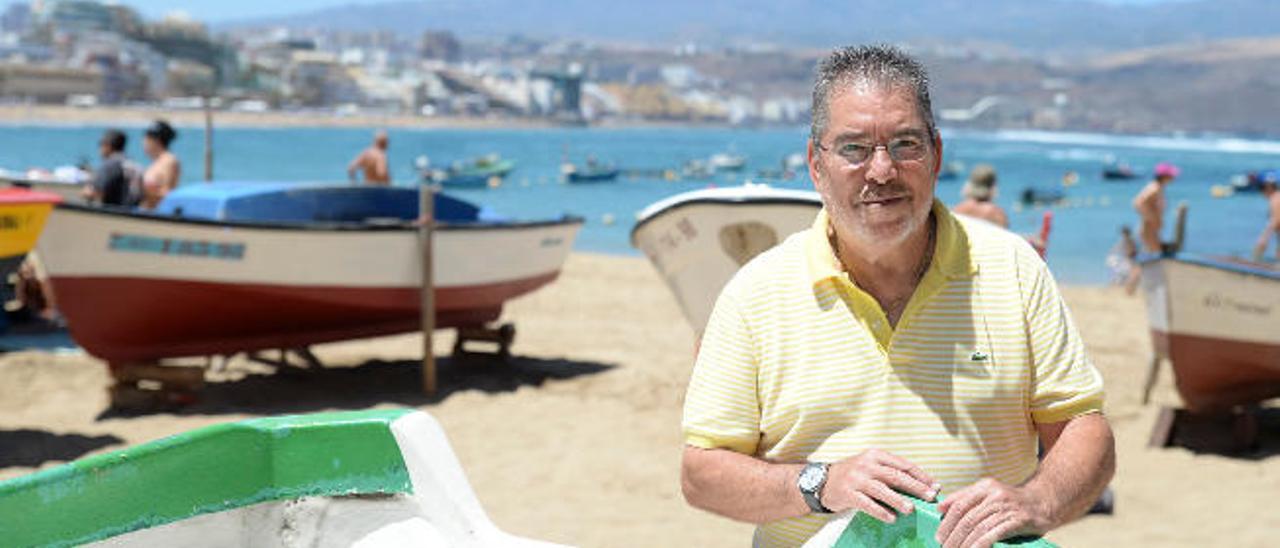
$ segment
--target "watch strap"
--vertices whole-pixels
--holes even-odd
[[[821,470],[821,479],[814,489],[807,489],[802,485],[798,485],[800,491],[805,501],[813,513],[828,514],[833,513],[821,503],[820,495],[827,479],[828,467],[827,463],[812,462],[807,464],[801,473],[801,477],[808,475],[810,469],[817,469]]]

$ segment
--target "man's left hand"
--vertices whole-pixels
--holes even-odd
[[[993,479],[987,478],[952,494],[939,504],[939,511],[944,515],[935,539],[945,548],[988,547],[1001,540],[1016,536],[1042,534],[1051,528],[1050,520],[1042,505],[1025,488],[1009,486]]]

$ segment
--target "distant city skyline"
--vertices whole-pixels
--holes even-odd
[[[182,12],[199,21],[214,23],[244,19],[278,16],[346,5],[365,5],[391,3],[396,0],[278,0],[274,2],[263,2],[259,0],[188,0],[181,2],[174,2],[170,0],[128,0],[121,2],[106,2],[110,3],[120,3],[134,7],[148,19],[158,19],[175,12]],[[1069,0],[1121,5],[1143,5],[1178,2],[1186,2],[1195,0]],[[0,5],[7,6],[18,2],[14,0],[0,0]],[[438,2],[456,2],[460,0],[434,0]]]
[[[136,9],[147,19],[158,19],[175,12],[183,12],[196,20],[214,23],[239,19],[277,16],[338,6],[386,3],[390,0],[279,0],[272,2],[263,2],[259,0],[188,0],[180,2],[169,0],[125,0],[127,1],[103,2],[128,5]],[[0,4],[7,6],[20,2],[16,0],[1,0]]]

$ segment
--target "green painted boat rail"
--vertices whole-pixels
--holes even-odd
[[[84,543],[206,514],[268,501],[311,496],[411,493],[410,477],[389,425],[412,410],[397,409],[268,417],[210,426],[118,451],[97,455],[0,483],[0,544],[7,546],[66,546]]]
[[[905,495],[914,504],[914,511],[906,515],[898,515],[894,523],[886,524],[864,513],[860,513],[853,519],[832,548],[932,548],[941,546],[934,539],[940,525],[942,517],[935,504]],[[997,542],[994,547],[1057,548],[1054,544],[1042,539],[1028,537]]]

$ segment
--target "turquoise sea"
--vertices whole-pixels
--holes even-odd
[[[1079,172],[1079,184],[1066,190],[1070,204],[1056,208],[1048,261],[1060,282],[1101,285],[1110,279],[1103,259],[1117,239],[1120,224],[1135,224],[1129,201],[1146,178],[1125,182],[1104,182],[1099,175],[1105,159],[1115,158],[1148,173],[1155,162],[1172,161],[1182,168],[1182,176],[1169,188],[1170,207],[1185,199],[1190,205],[1187,248],[1196,252],[1245,256],[1265,222],[1265,203],[1256,194],[1212,199],[1209,186],[1226,183],[1233,173],[1280,167],[1280,142],[1218,137],[1193,138],[1014,131],[981,132],[944,130],[945,157],[969,167],[984,161],[999,171],[1000,201],[1010,213],[1013,230],[1031,233],[1038,228],[1042,211],[1013,209],[1019,192],[1028,185],[1057,186],[1066,170]],[[624,129],[579,128],[498,130],[395,129],[390,131],[393,178],[398,185],[414,183],[413,158],[426,153],[435,165],[494,152],[519,163],[517,169],[500,188],[451,192],[515,218],[536,218],[570,212],[588,219],[577,245],[579,250],[620,254],[639,254],[628,243],[636,213],[648,204],[677,192],[706,187],[709,181],[668,182],[655,178],[620,178],[615,184],[565,185],[558,181],[558,166],[565,155],[580,162],[589,154],[627,169],[654,170],[679,167],[684,162],[731,150],[750,158],[742,174],[719,176],[714,184],[731,185],[753,178],[757,169],[776,169],[784,155],[803,151],[808,128],[783,129],[628,128]],[[370,140],[372,129],[287,128],[281,129],[220,128],[215,131],[215,180],[338,182],[345,180],[345,165]],[[11,169],[72,164],[86,157],[96,162],[96,143],[104,127],[9,126],[0,127],[0,167]],[[173,149],[184,162],[184,184],[203,179],[203,128],[181,128]],[[955,180],[939,182],[938,193],[947,203],[958,201],[963,174]],[[141,128],[129,126],[128,156],[141,163]],[[811,186],[803,172],[795,180],[770,183],[797,189]]]

